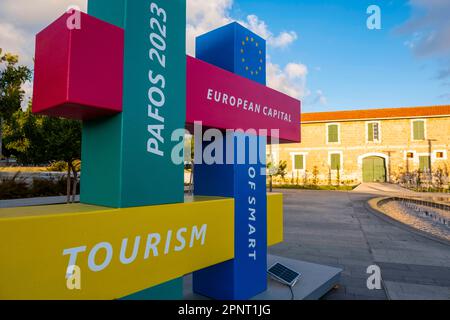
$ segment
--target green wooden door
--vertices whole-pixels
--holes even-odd
[[[380,157],[368,157],[363,160],[363,182],[386,182],[386,171],[385,160]]]

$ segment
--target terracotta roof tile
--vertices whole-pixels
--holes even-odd
[[[445,105],[441,106],[421,107],[394,108],[384,109],[355,110],[330,112],[308,113],[302,114],[302,122],[323,122],[338,121],[361,120],[369,120],[397,118],[413,118],[422,117],[443,116],[447,115],[450,116],[450,105]]]

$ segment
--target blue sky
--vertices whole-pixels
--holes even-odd
[[[450,0],[332,0],[324,1],[302,0],[187,0],[187,53],[193,55],[196,36],[236,20],[268,39],[268,85],[302,100],[305,112],[353,109],[377,108],[450,104]],[[87,0],[0,0],[0,47],[21,57],[21,62],[33,67],[34,35],[62,14],[72,4],[86,11]],[[366,12],[369,5],[377,5],[381,8],[382,30],[369,30],[366,26],[366,21],[369,16]],[[27,83],[24,87],[29,98],[32,92],[32,83]]]
[[[244,20],[247,15],[254,14],[266,22],[274,33],[291,30],[298,34],[298,39],[287,48],[277,49],[268,48],[271,60],[282,65],[292,61],[304,64],[308,67],[307,88],[313,92],[321,90],[326,98],[326,104],[315,103],[312,96],[305,97],[305,111],[320,111],[349,109],[393,107],[448,104],[450,99],[444,95],[450,92],[450,88],[441,80],[436,79],[439,68],[436,59],[417,56],[408,44],[412,35],[400,30],[411,17],[422,13],[404,0],[388,1],[338,0],[322,1],[288,0],[277,1],[269,0],[236,0],[232,9],[232,17]],[[382,30],[369,30],[365,25],[369,15],[365,12],[370,4],[375,4],[381,7]]]

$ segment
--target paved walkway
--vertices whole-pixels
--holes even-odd
[[[439,243],[390,224],[374,215],[366,209],[366,201],[374,197],[374,195],[356,192],[340,192],[284,190],[285,198],[285,242],[270,249],[270,253],[297,259],[339,267],[344,269],[340,288],[328,294],[324,299],[450,299],[450,246]],[[366,270],[369,265],[377,265],[381,268],[384,290],[369,290],[366,284],[368,276]]]
[[[410,197],[426,199],[430,199],[431,200],[436,199],[439,201],[450,202],[450,193],[417,192],[407,189],[395,184],[383,183],[363,183],[354,189],[353,193],[360,193],[387,196]]]
[[[375,185],[363,185],[353,192],[341,192],[286,190],[280,191],[285,194],[285,242],[270,249],[270,253],[296,259],[339,267],[344,269],[340,288],[328,294],[324,299],[450,299],[450,246],[444,245],[388,223],[374,215],[366,209],[366,201],[378,195],[391,195],[395,186],[374,184]],[[368,290],[366,284],[368,276],[366,272],[367,267],[375,264],[381,268],[383,281],[383,290]],[[66,201],[64,196],[54,198],[0,201],[0,208],[20,205],[40,205],[46,203],[60,203]]]
[[[401,187],[401,186],[393,184],[383,183],[363,183],[354,189],[354,192],[358,193],[375,194],[389,195],[398,194],[409,194],[407,195],[418,194],[415,192]]]

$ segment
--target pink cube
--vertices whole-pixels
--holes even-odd
[[[80,12],[80,29],[70,29],[67,22],[73,15],[66,13],[37,35],[36,42],[33,101],[33,112],[38,114],[82,120],[88,120],[120,113],[122,109],[124,48],[124,30],[120,28],[88,15]]]

